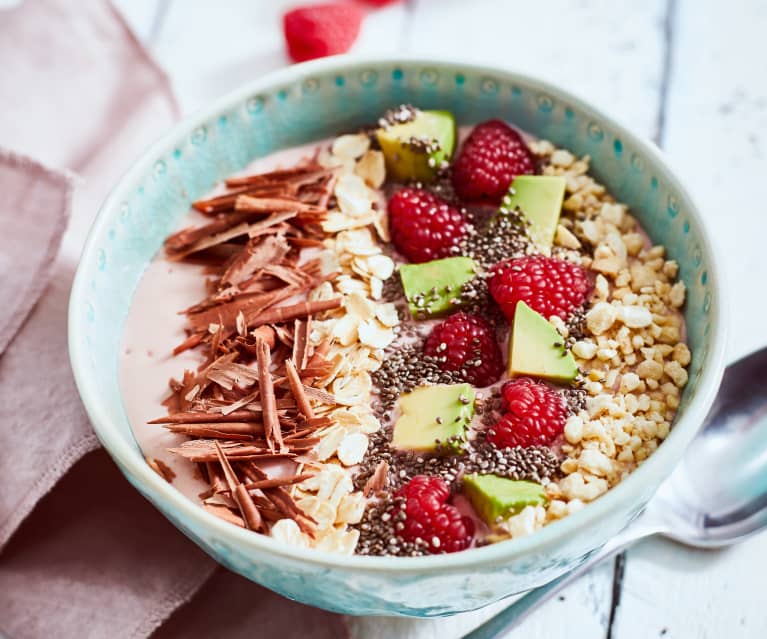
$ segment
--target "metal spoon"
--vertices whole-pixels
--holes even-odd
[[[716,399],[703,427],[691,444],[674,472],[662,485],[641,514],[623,531],[573,571],[545,585],[531,591],[467,635],[463,639],[494,639],[502,636],[520,623],[535,609],[599,563],[645,537],[659,534],[691,547],[712,548],[737,543],[767,527],[767,348],[763,348],[727,367]]]

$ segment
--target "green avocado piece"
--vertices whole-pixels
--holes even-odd
[[[560,176],[524,175],[515,178],[510,187],[509,192],[502,201],[502,209],[513,210],[518,207],[525,215],[530,224],[529,231],[531,239],[541,250],[546,251],[551,248],[553,242],[563,203],[566,183],[565,177]]]
[[[461,448],[461,442],[465,441],[467,429],[474,415],[474,388],[469,384],[464,383],[453,385],[436,385],[419,387],[399,397],[398,402],[401,413],[394,426],[392,443],[395,448],[423,452],[434,451],[438,448],[437,441],[456,449],[457,453]]]
[[[488,525],[492,526],[502,520],[519,512],[529,505],[536,506],[545,504],[547,500],[542,485],[533,482],[507,479],[496,475],[484,475],[473,474],[463,477],[463,492],[469,500],[477,513]]]
[[[445,111],[424,111],[418,110],[414,119],[408,122],[379,128],[376,135],[385,159],[387,176],[398,181],[413,181],[428,182],[432,180],[441,164],[450,160],[454,150],[456,138],[456,124],[452,113]]]
[[[509,342],[509,366],[508,371],[510,376],[527,375],[562,383],[569,383],[577,376],[578,370],[573,354],[564,347],[564,340],[554,327],[541,315],[529,308],[524,302],[520,301],[516,305],[511,336]]]
[[[417,319],[427,317],[437,317],[446,314],[461,305],[459,295],[464,284],[474,278],[477,272],[477,266],[470,257],[451,257],[418,264],[407,264],[400,266],[399,271],[405,294],[412,316]]]

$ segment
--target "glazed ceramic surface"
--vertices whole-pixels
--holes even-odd
[[[292,599],[344,613],[437,616],[473,609],[549,581],[578,564],[638,514],[663,479],[668,476],[708,410],[722,375],[724,343],[723,302],[712,250],[695,205],[654,146],[639,139],[583,101],[541,81],[499,69],[427,60],[360,60],[337,58],[296,66],[252,83],[178,125],[144,154],[113,190],[101,209],[85,247],[70,301],[69,347],[77,385],[100,440],[130,482],[186,535],[225,566]],[[123,325],[134,292],[142,273],[191,204],[218,181],[258,157],[286,147],[350,131],[377,120],[384,110],[402,103],[451,110],[462,125],[498,117],[580,155],[591,155],[593,172],[621,202],[628,203],[654,241],[666,246],[669,257],[677,260],[688,291],[685,315],[693,358],[678,417],[669,437],[641,468],[587,508],[526,537],[460,553],[416,558],[345,557],[288,546],[223,522],[189,501],[147,466],[131,432],[119,392],[117,368]]]

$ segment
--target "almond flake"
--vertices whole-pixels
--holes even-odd
[[[382,298],[383,294],[383,281],[379,278],[375,277],[371,277],[369,281],[370,294],[373,299],[378,300]]]
[[[355,175],[345,174],[340,177],[335,188],[335,194],[341,211],[345,214],[356,218],[368,214],[371,210],[372,201],[371,194],[368,188],[360,177]]]
[[[367,267],[370,273],[382,280],[386,280],[393,274],[394,268],[394,262],[390,257],[383,255],[375,255],[367,258]]]
[[[376,189],[380,188],[384,181],[386,176],[384,156],[382,152],[377,150],[368,150],[358,161],[354,169],[355,173],[361,177],[369,187]]]
[[[385,303],[383,304],[378,304],[376,308],[376,317],[384,326],[391,327],[397,326],[399,323],[399,319],[396,307],[393,303]]]
[[[337,452],[338,459],[346,466],[352,466],[360,463],[364,457],[368,447],[368,436],[362,433],[352,433],[345,436],[338,447]]]
[[[376,348],[384,348],[390,344],[394,339],[394,333],[391,328],[382,326],[378,321],[372,319],[361,322],[358,327],[359,339],[361,343]]]
[[[358,331],[359,319],[347,314],[343,317],[334,323],[332,334],[335,339],[343,346],[349,346],[358,340]]]
[[[375,316],[375,306],[369,299],[359,292],[354,292],[347,296],[344,301],[344,306],[347,312],[359,320],[369,320]]]
[[[341,232],[336,238],[336,251],[340,253],[347,252],[357,256],[367,256],[379,254],[382,251],[376,243],[369,228],[363,228]]]
[[[364,282],[358,279],[347,276],[340,276],[336,283],[336,289],[341,293],[348,295],[354,292],[366,292],[368,288]]]
[[[272,525],[270,533],[273,538],[283,543],[293,546],[305,548],[309,547],[309,538],[301,531],[296,523],[293,519],[280,519]]]
[[[339,136],[333,141],[331,149],[334,156],[346,158],[351,158],[355,159],[363,156],[369,148],[370,144],[370,138],[366,135],[361,133],[359,134],[348,134]]]
[[[346,530],[340,529],[333,529],[320,539],[315,548],[322,551],[350,555],[354,553],[359,537],[359,531],[355,529]]]
[[[385,210],[380,210],[373,218],[372,223],[380,239],[385,242],[389,242],[391,238],[388,221],[388,216]]]
[[[328,503],[316,497],[307,497],[297,501],[296,504],[301,511],[313,518],[316,522],[316,528],[319,530],[324,530],[333,526],[336,516],[335,509]]]
[[[345,495],[341,501],[337,510],[336,519],[337,523],[352,524],[356,524],[360,522],[364,513],[367,501],[361,492],[354,492]]]
[[[320,436],[320,442],[314,449],[315,454],[318,461],[324,461],[334,455],[339,445],[346,435],[345,429],[339,426],[333,426],[323,432]]]
[[[309,297],[310,301],[326,301],[331,299],[336,296],[332,286],[330,282],[326,281],[319,286],[313,290]]]
[[[335,379],[332,385],[332,391],[339,403],[345,405],[356,405],[368,402],[372,386],[372,381],[369,375],[365,374],[353,375]]]

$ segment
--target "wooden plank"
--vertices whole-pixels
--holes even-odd
[[[508,635],[508,639],[570,639],[582,637],[601,637],[605,635],[608,620],[613,571],[612,562],[608,562],[584,577],[576,584],[564,592],[560,597],[545,605],[515,631]],[[349,617],[348,622],[351,639],[458,639],[501,610],[512,602],[511,598],[476,611],[457,615],[450,618],[420,619],[368,617]]]
[[[649,0],[639,4],[630,0],[584,0],[580,2],[532,2],[526,0],[455,0],[414,0],[414,14],[409,29],[408,53],[439,55],[452,59],[476,61],[517,70],[554,82],[591,102],[624,122],[633,130],[651,137],[655,135],[663,57],[663,40],[662,27],[666,6],[665,0]]]
[[[711,0],[679,0],[673,39],[672,72],[662,144],[699,202],[714,239],[726,260],[724,281],[737,312],[731,313],[730,360],[765,344],[763,320],[767,307],[761,284],[767,276],[762,243],[767,227],[764,206],[764,177],[767,173],[765,148],[767,125],[767,61],[763,37],[767,24],[767,6],[759,0],[740,0],[729,4]],[[635,639],[657,636],[676,637],[767,637],[767,615],[764,611],[764,593],[767,588],[767,534],[727,551],[697,551],[662,540],[650,540],[630,551],[621,603],[616,615],[614,638]]]

